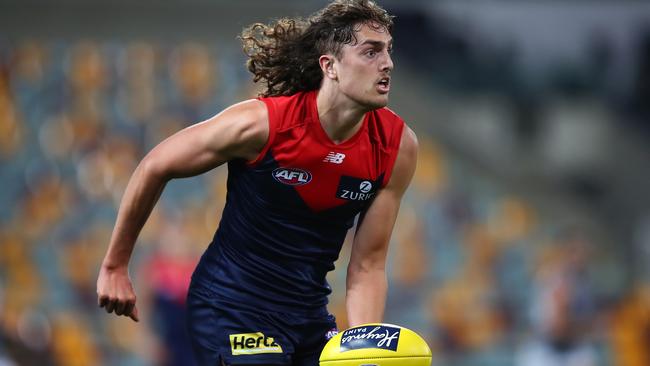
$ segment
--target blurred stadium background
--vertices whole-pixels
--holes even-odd
[[[417,330],[433,346],[435,365],[526,366],[650,365],[650,3],[643,1],[414,1],[381,1],[396,17],[395,74],[390,106],[404,116],[418,134],[421,146],[416,177],[405,199],[392,241],[389,263],[390,292],[385,320]],[[243,26],[275,17],[307,14],[323,6],[325,1],[262,1],[172,0],[164,1],[0,0],[0,365],[192,365],[182,333],[182,310],[185,291],[194,263],[210,241],[224,203],[226,170],[222,168],[200,177],[170,183],[142,235],[131,265],[143,320],[138,324],[103,313],[96,305],[95,281],[123,189],[138,161],[154,145],[177,130],[211,116],[232,103],[256,95],[236,37]],[[349,249],[347,245],[330,280],[335,290],[330,306],[344,329],[344,270]]]

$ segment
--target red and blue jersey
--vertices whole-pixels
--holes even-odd
[[[325,279],[327,272],[332,271],[347,232],[352,226],[357,215],[367,208],[378,191],[389,181],[400,143],[404,123],[401,118],[386,107],[366,113],[361,127],[355,135],[342,143],[336,145],[327,135],[320,123],[316,103],[316,90],[288,96],[260,98],[267,106],[269,118],[269,139],[261,153],[254,161],[234,160],[228,163],[227,199],[220,224],[194,275],[194,281],[217,296],[220,303],[279,311],[314,310],[323,308],[331,291]]]

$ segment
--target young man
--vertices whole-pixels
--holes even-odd
[[[137,236],[168,180],[197,175],[228,162],[228,196],[219,228],[194,273],[188,300],[188,322],[197,358],[200,365],[318,365],[319,353],[337,326],[325,307],[330,289],[324,277],[333,268],[345,236],[360,213],[347,275],[346,307],[350,326],[382,321],[387,289],[385,266],[388,243],[403,194],[415,170],[417,138],[396,114],[386,108],[392,68],[392,18],[385,10],[368,0],[337,0],[305,21],[282,19],[270,25],[255,24],[243,32],[242,39],[249,58],[248,67],[257,80],[266,81],[267,89],[259,99],[245,101],[230,107],[210,119],[180,131],[154,148],[140,163],[128,185],[121,204],[111,241],[100,271],[97,286],[99,305],[111,312],[138,320],[134,291],[126,268]]]

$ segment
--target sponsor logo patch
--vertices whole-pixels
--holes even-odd
[[[303,185],[308,183],[311,181],[312,177],[311,173],[305,170],[294,168],[277,168],[273,170],[272,174],[275,180],[281,183],[294,186]]]
[[[382,349],[393,351],[397,350],[400,334],[400,328],[385,326],[364,326],[360,327],[352,328],[343,332],[340,344],[340,351],[344,352],[352,350],[369,348]]]
[[[344,159],[346,155],[342,153],[331,152],[324,158],[323,162],[328,162],[336,164],[342,164]]]
[[[255,333],[233,334],[229,335],[232,355],[246,355],[270,353],[282,353],[283,351],[281,346],[275,342],[274,338],[265,336],[262,332],[257,332]]]
[[[363,193],[368,193],[372,188],[372,183],[368,181],[362,181],[359,186],[359,190]]]
[[[378,183],[363,179],[346,176],[341,176],[336,195],[339,198],[351,201],[366,201],[371,199],[376,194]]]

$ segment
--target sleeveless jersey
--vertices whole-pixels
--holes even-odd
[[[212,242],[204,254],[195,272],[194,281],[203,285],[219,303],[250,308],[280,311],[313,311],[324,307],[331,290],[326,281],[327,272],[333,270],[347,231],[353,226],[356,215],[367,208],[379,189],[387,184],[397,155],[404,123],[401,118],[386,107],[366,113],[359,131],[349,139],[340,144],[333,143],[320,124],[316,103],[316,91],[298,93],[291,96],[260,98],[267,106],[269,118],[269,138],[261,153],[254,161],[234,160],[228,163],[227,199],[220,223]]]

